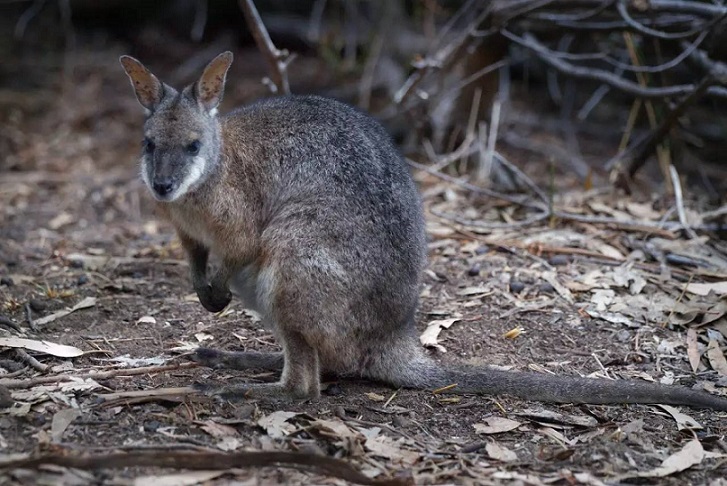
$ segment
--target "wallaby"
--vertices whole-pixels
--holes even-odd
[[[307,399],[319,397],[321,373],[378,380],[399,388],[434,389],[452,385],[450,392],[507,395],[548,402],[604,404],[659,403],[727,410],[727,400],[701,391],[634,381],[615,381],[503,371],[463,364],[441,364],[429,357],[419,345],[415,331],[415,311],[427,252],[423,211],[410,171],[383,127],[371,117],[343,103],[318,96],[283,96],[262,100],[219,117],[217,113],[233,54],[225,51],[207,65],[198,81],[179,91],[161,82],[134,57],[119,58],[146,113],[140,175],[164,214],[175,227],[189,258],[193,286],[203,307],[214,313],[223,310],[235,294],[246,306],[258,312],[274,333],[283,353],[235,352],[199,348],[194,358],[207,366],[240,369],[257,368],[282,371],[279,382],[204,387],[206,392],[231,399],[245,397]],[[207,265],[210,252],[222,261],[215,275],[207,276]]]

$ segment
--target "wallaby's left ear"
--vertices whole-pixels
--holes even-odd
[[[195,97],[202,107],[204,109],[212,115],[216,114],[217,108],[222,99],[227,72],[233,60],[233,54],[229,50],[220,54],[207,65],[202,75],[194,87],[194,91]]]

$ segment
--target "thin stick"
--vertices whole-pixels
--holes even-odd
[[[693,239],[697,237],[696,233],[694,231],[689,225],[686,216],[683,200],[681,184],[677,171],[672,163],[669,167],[676,203],[678,218],[689,238]]]
[[[13,389],[19,389],[30,388],[39,385],[73,380],[79,378],[84,379],[88,378],[95,379],[103,379],[122,376],[130,376],[163,372],[194,368],[199,366],[199,363],[182,363],[174,365],[156,366],[143,367],[127,369],[118,369],[106,371],[81,373],[79,374],[68,374],[51,376],[47,376],[24,380],[0,379],[0,385]]]
[[[290,90],[287,73],[287,66],[294,59],[287,50],[280,50],[276,48],[270,37],[252,0],[239,0],[239,4],[244,14],[247,24],[249,28],[258,48],[264,56],[269,66],[275,94],[290,95]]]
[[[24,350],[20,348],[16,348],[15,351],[16,355],[20,358],[26,363],[34,369],[41,372],[46,372],[50,366],[40,363],[38,360],[31,356]]]

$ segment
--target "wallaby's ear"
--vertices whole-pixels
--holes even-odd
[[[164,95],[164,89],[162,84],[141,62],[134,58],[126,55],[120,56],[120,62],[130,79],[133,88],[140,104],[152,113],[159,105]]]
[[[233,60],[233,54],[229,50],[219,55],[206,66],[202,75],[194,87],[194,93],[195,97],[202,107],[204,109],[212,115],[216,114],[217,107],[222,100],[226,76],[226,74]]]

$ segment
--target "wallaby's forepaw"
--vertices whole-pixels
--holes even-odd
[[[206,285],[196,289],[199,300],[203,307],[207,310],[214,313],[221,312],[231,301],[232,295],[229,289],[211,284]]]

